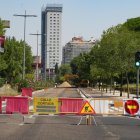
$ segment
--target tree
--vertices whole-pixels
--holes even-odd
[[[3,22],[0,17],[0,35],[5,35],[6,30],[4,28]]]
[[[3,53],[0,53],[0,72],[5,69],[7,68],[7,66],[6,62],[3,58]],[[5,35],[5,31],[2,20],[0,18],[0,36],[1,36]]]
[[[56,63],[55,68],[55,74],[57,75],[59,72],[58,63]]]
[[[124,27],[125,25],[129,30],[136,31],[140,31],[140,17],[135,17],[137,18],[133,18],[126,20],[128,21],[124,23]]]
[[[15,41],[17,40],[13,37],[14,38],[7,38],[5,45],[5,51],[2,57],[3,57],[3,61],[4,59],[7,65],[7,67],[3,70],[1,72],[2,76],[7,78],[6,79],[10,82],[11,82],[15,79],[17,78],[21,78],[22,76],[23,60],[23,48],[24,46],[22,41]],[[26,44],[26,73],[30,73],[32,70],[32,61],[31,48]]]
[[[71,68],[69,64],[62,64],[59,69],[59,73],[62,77],[63,76],[66,74],[71,74]]]

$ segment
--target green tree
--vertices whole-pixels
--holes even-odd
[[[137,18],[133,18],[126,20],[128,21],[124,23],[124,27],[125,25],[129,30],[136,31],[140,31],[140,17],[135,17]]]
[[[71,68],[69,64],[62,64],[59,69],[59,73],[62,77],[63,76],[66,74],[71,74]]]
[[[11,82],[15,79],[17,78],[21,78],[22,76],[23,60],[23,46],[24,46],[22,41],[17,41],[14,37],[12,38],[7,38],[5,45],[5,51],[2,57],[3,57],[3,61],[4,59],[7,65],[6,69],[5,69],[1,72],[4,78],[5,76],[6,78],[9,82]],[[32,70],[32,59],[31,50],[29,46],[27,44],[26,46],[26,73],[30,73]]]
[[[3,22],[0,17],[0,35],[5,35],[6,30],[4,28]]]

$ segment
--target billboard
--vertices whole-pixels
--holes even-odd
[[[0,36],[0,52],[4,52],[4,46],[5,40],[5,36]]]

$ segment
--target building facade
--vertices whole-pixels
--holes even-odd
[[[41,18],[42,16],[41,23],[41,32],[42,36],[41,43],[41,53],[42,69],[42,73],[46,73],[46,71],[50,73],[49,74],[53,73],[53,72],[55,68],[56,62],[59,66],[61,64],[62,60],[62,47],[61,43],[62,35],[62,5],[60,4],[49,4],[44,8],[42,9],[42,13]]]
[[[63,48],[63,64],[69,64],[73,58],[78,56],[82,53],[86,53],[90,51],[95,44],[95,40],[84,41],[82,37],[73,37],[71,41],[66,44]]]

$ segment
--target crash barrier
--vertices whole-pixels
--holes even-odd
[[[118,114],[123,114],[124,112],[123,100],[122,99],[110,98],[91,98],[93,99],[89,99],[89,102],[92,107],[96,112],[96,114],[109,114],[107,115],[111,114],[115,114],[113,115]]]
[[[32,93],[33,89],[31,88],[21,88],[22,92],[22,96],[27,96],[32,97]]]
[[[29,112],[29,101],[28,97],[2,97],[3,99],[1,100],[6,101],[6,105],[5,112],[8,114],[17,113],[28,114]]]

